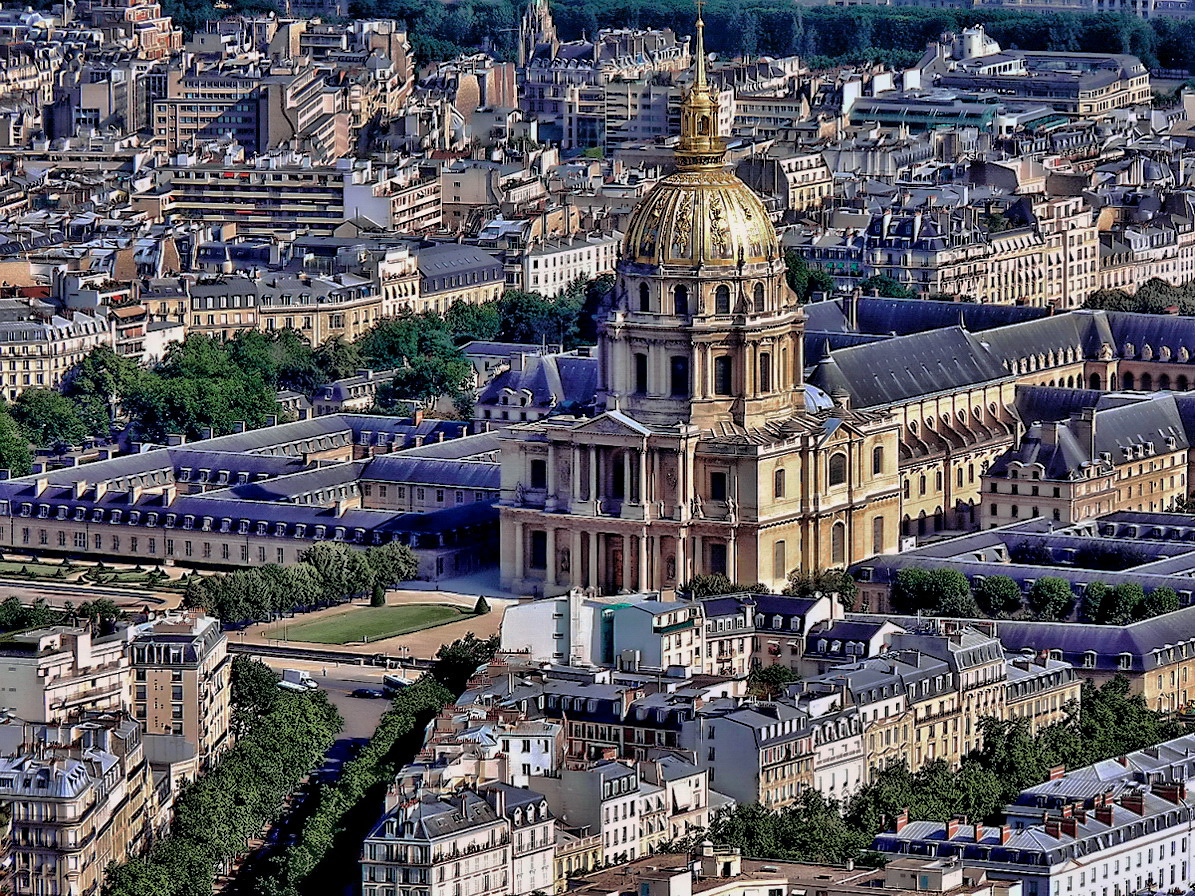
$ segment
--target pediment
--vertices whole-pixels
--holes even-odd
[[[574,433],[591,435],[632,436],[640,438],[651,434],[651,430],[619,411],[608,411],[576,427]]]

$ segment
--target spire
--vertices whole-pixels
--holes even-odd
[[[677,167],[682,170],[698,168],[718,168],[723,164],[724,144],[717,134],[718,114],[718,104],[710,90],[707,78],[702,11],[704,0],[697,0],[697,13],[695,43],[696,68],[694,82],[681,107],[681,134],[676,156]]]

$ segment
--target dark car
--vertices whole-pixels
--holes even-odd
[[[382,690],[371,688],[356,688],[351,693],[352,697],[373,699],[376,698],[383,698],[385,695]]]

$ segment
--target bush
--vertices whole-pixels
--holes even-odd
[[[490,607],[484,596],[479,596],[472,612],[476,615],[482,615],[490,613]]]

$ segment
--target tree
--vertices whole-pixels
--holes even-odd
[[[974,587],[974,596],[979,607],[989,616],[996,618],[1006,618],[1021,610],[1023,602],[1021,588],[1014,580],[1006,576],[996,575],[987,577]]]
[[[1180,608],[1180,602],[1177,592],[1171,588],[1164,585],[1153,590],[1145,597],[1140,606],[1139,619],[1151,618],[1175,611]]]
[[[848,611],[854,611],[858,593],[858,588],[852,576],[844,570],[838,569],[821,570],[811,573],[805,573],[797,569],[790,572],[786,586],[783,591],[784,594],[805,597],[811,597],[817,594],[834,595],[842,606]]]
[[[129,358],[119,355],[109,346],[104,345],[95,348],[66,373],[60,390],[75,406],[84,425],[93,436],[106,437],[110,434],[113,411],[135,387],[145,373]]]
[[[863,295],[870,295],[874,293],[882,297],[905,299],[911,299],[916,297],[915,293],[906,287],[890,275],[878,274],[865,279],[859,283]]]
[[[379,582],[375,582],[372,589],[370,604],[371,607],[384,607],[386,604],[386,587]]]
[[[966,577],[956,570],[947,568],[924,569],[919,567],[904,567],[898,573],[892,591],[893,608],[903,613],[929,612],[936,615],[954,615],[971,617],[979,614]]]
[[[1139,618],[1140,608],[1145,599],[1145,594],[1142,586],[1136,583],[1122,583],[1115,586],[1103,601],[1106,608],[1103,613],[1102,623],[1113,625],[1125,625]]]
[[[57,453],[82,443],[88,434],[88,430],[75,405],[67,398],[52,389],[25,389],[11,406],[11,415],[29,441],[43,448],[55,448]]]
[[[89,623],[100,634],[111,634],[116,628],[117,623],[126,618],[127,614],[116,605],[110,598],[98,598],[94,600],[82,603],[76,612],[79,617]]]
[[[678,589],[694,599],[725,594],[752,593],[768,593],[769,589],[761,583],[742,583],[732,582],[725,574],[719,573],[698,574],[688,582],[681,585]]]
[[[230,676],[230,701],[232,705],[231,721],[236,737],[244,736],[252,726],[253,721],[269,713],[273,708],[279,694],[277,684],[280,676],[262,662],[242,654],[238,654],[233,657]]]
[[[490,607],[484,596],[479,596],[475,604],[473,611],[474,615],[482,615],[490,613]]]
[[[313,352],[313,361],[321,373],[325,381],[333,381],[353,375],[365,366],[363,355],[356,345],[345,340],[340,336],[334,336],[323,343]]]
[[[478,304],[456,300],[445,313],[445,322],[455,341],[461,343],[476,340],[494,340],[501,330],[501,320],[496,302]]]
[[[497,635],[485,640],[479,639],[470,631],[465,637],[448,644],[442,645],[437,652],[432,667],[434,677],[455,693],[461,692],[469,680],[481,666],[490,662],[498,650],[499,642]]]
[[[1109,599],[1112,589],[1104,583],[1099,581],[1090,583],[1085,587],[1080,606],[1080,616],[1083,621],[1094,623],[1103,623],[1110,606]]]
[[[796,672],[787,666],[777,663],[772,665],[758,666],[752,669],[748,676],[748,687],[752,693],[765,699],[773,699],[783,694],[789,684],[796,682],[799,678]]]
[[[1035,581],[1029,591],[1027,598],[1028,607],[1035,618],[1042,621],[1060,621],[1066,619],[1073,609],[1075,598],[1068,581],[1058,577],[1047,576]]]
[[[12,476],[24,476],[32,471],[32,455],[28,438],[21,431],[18,425],[6,409],[0,408],[0,468],[7,469]]]

